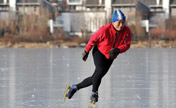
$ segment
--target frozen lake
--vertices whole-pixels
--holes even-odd
[[[63,97],[66,84],[70,82],[71,84],[80,82],[86,77],[91,75],[94,70],[94,66],[91,52],[88,59],[85,63],[81,59],[81,54],[84,48],[70,48],[66,49],[58,48],[25,49],[21,48],[17,49],[5,48],[6,49],[0,48],[0,108],[87,108],[91,91],[91,87],[86,88],[81,90],[75,94],[71,100],[67,100],[63,104]],[[146,48],[144,49],[131,49],[125,53],[119,56],[114,62],[112,66],[107,74],[103,79],[99,91],[99,101],[97,104],[97,108],[176,108],[176,49],[152,49]]]

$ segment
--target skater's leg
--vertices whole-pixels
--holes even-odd
[[[76,85],[78,89],[78,90],[89,86],[93,84],[93,77],[95,76],[96,72],[97,71],[95,71],[92,76],[89,77],[83,80],[83,81]]]
[[[68,98],[71,99],[72,97],[76,92],[78,90],[89,86],[92,85],[93,77],[95,73],[94,71],[94,74],[92,76],[85,79],[80,83],[75,85],[72,85],[72,86],[68,93]]]
[[[95,71],[92,77],[92,84],[93,84],[91,97],[90,97],[92,101],[93,101],[97,102],[98,100],[98,89],[100,85],[101,81],[103,77],[108,71],[113,61],[114,60],[110,60],[106,59],[106,57],[98,50],[99,49],[95,47],[93,51],[93,55],[95,67]]]
[[[108,63],[104,63],[107,65],[103,67],[96,67],[95,71],[96,69],[96,73],[93,77],[93,86],[92,90],[93,92],[97,92],[99,87],[101,83],[101,81],[104,76],[108,71],[112,63],[113,62]]]
[[[83,80],[81,83],[77,84],[77,86],[78,90],[89,86],[92,85],[92,78],[93,80],[92,76],[90,77],[89,77]]]
[[[100,85],[101,81],[103,77],[108,71],[113,61],[114,60],[110,60],[106,59],[106,57],[95,47],[93,51],[93,55],[95,67],[95,71],[93,76],[91,77],[93,77],[92,81],[93,85],[92,92],[97,92]]]

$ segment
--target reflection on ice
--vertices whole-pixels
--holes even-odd
[[[73,83],[78,83],[86,77],[91,75],[94,71],[94,67],[91,55],[89,57],[87,61],[83,62],[80,57],[81,53],[84,50],[80,48],[68,49],[64,49],[60,48],[56,49],[42,48],[44,49],[0,49],[0,57],[1,55],[0,64],[0,103],[1,101],[0,108],[69,108],[85,108],[89,102],[89,98],[91,90],[91,87],[86,88],[81,90],[74,95],[73,99],[67,100],[64,104],[62,100],[65,87],[68,82]],[[127,53],[118,57],[114,62],[107,75],[103,78],[102,83],[100,87],[99,94],[100,96],[99,101],[97,104],[97,108],[176,108],[176,72],[175,74],[176,66],[175,68],[176,60],[176,49],[130,49]]]

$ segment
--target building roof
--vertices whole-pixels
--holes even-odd
[[[157,4],[156,0],[139,0],[147,4],[148,5],[157,5]],[[160,5],[162,5],[162,0],[160,0],[159,6]]]
[[[143,15],[148,16],[150,13],[150,7],[144,3],[140,1],[136,4],[137,11],[141,13]]]

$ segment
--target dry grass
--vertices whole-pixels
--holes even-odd
[[[166,41],[162,40],[158,41],[154,40],[150,42],[148,41],[142,41],[134,42],[131,44],[131,48],[176,48],[176,41]]]
[[[9,14],[9,18],[2,20],[0,20],[1,25],[0,26],[0,30],[4,29],[3,30],[3,36],[1,36],[1,41],[16,43],[21,42],[46,42],[54,39],[53,38],[49,33],[47,23],[50,16],[45,10],[41,10],[41,14],[39,15],[32,15],[34,14],[29,15],[25,14],[22,16],[19,15],[18,17],[16,14],[16,17],[12,16],[14,14]]]

